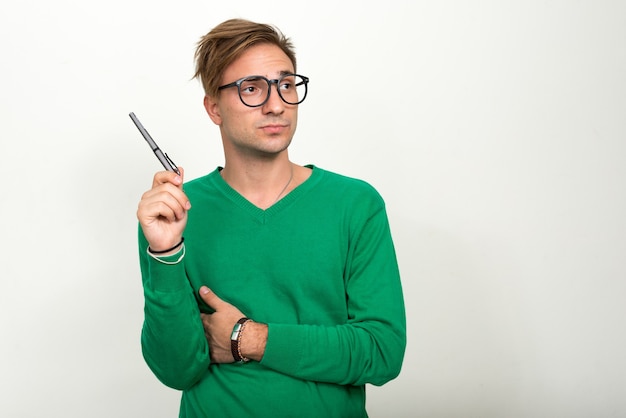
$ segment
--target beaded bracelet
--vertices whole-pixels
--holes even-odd
[[[247,319],[242,325],[237,339],[237,349],[238,355],[241,360],[242,364],[243,363],[249,362],[249,359],[243,356],[241,350],[241,340],[243,333],[244,329],[248,323],[252,321],[251,319]]]

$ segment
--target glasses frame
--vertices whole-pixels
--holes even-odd
[[[297,105],[303,102],[307,96],[308,92],[308,88],[309,78],[299,74],[291,73],[287,73],[276,79],[269,79],[263,76],[257,75],[253,75],[247,76],[230,83],[218,87],[218,91],[229,88],[237,87],[238,94],[241,102],[246,106],[254,108],[255,107],[260,107],[266,104],[270,97],[272,84],[275,84],[277,92],[282,101],[290,105]],[[260,104],[254,105],[247,104],[242,97],[241,92],[241,84],[246,80],[251,78],[256,78],[265,80],[268,85],[267,96]],[[293,76],[300,77],[303,81],[295,86],[303,84],[305,88],[303,97],[297,102],[293,103],[288,101],[283,97],[279,87],[279,83],[286,78]]]

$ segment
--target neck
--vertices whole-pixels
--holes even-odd
[[[248,162],[227,160],[221,174],[225,181],[233,188],[253,204],[261,208],[265,209],[271,206],[287,194],[290,190],[293,182],[294,172],[294,165],[290,162],[286,153],[283,154],[273,159],[260,161],[258,160]]]

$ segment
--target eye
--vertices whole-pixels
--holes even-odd
[[[256,90],[257,92],[257,87],[250,85],[242,85],[241,88],[242,93],[249,94],[254,94]]]
[[[249,96],[262,94],[267,88],[267,82],[262,79],[254,77],[255,78],[250,78],[246,79],[242,82],[240,86],[240,90],[241,94]]]
[[[293,89],[294,88],[294,84],[292,79],[290,77],[289,79],[285,79],[281,80],[280,89],[284,91],[288,91]]]

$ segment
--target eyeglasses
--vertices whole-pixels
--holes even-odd
[[[271,85],[275,84],[280,98],[286,103],[292,105],[296,105],[302,103],[306,97],[309,78],[301,75],[291,73],[282,75],[279,79],[268,79],[262,76],[256,75],[244,77],[234,82],[218,87],[218,91],[228,88],[237,87],[240,100],[245,105],[249,107],[259,107],[265,104],[269,99],[271,92]]]

